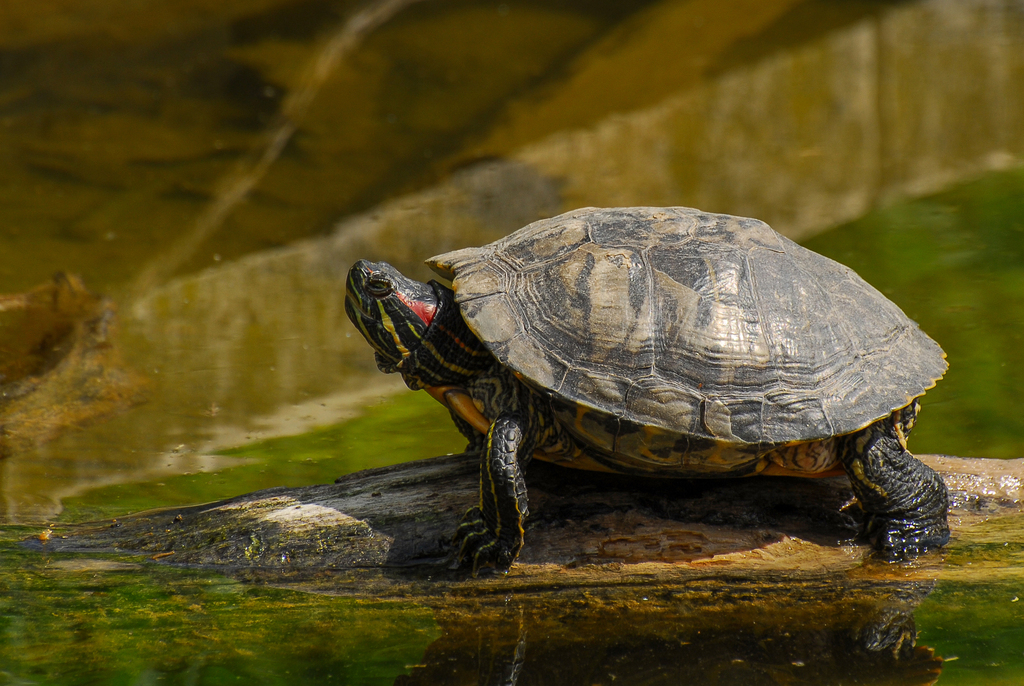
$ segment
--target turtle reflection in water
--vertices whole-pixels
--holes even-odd
[[[480,457],[480,504],[467,512],[455,534],[459,564],[508,570],[521,549],[528,506],[523,470],[533,457],[576,468],[661,477],[711,478],[762,475],[828,476],[846,472],[865,515],[864,534],[887,560],[910,559],[948,542],[948,496],[942,478],[907,452],[906,441],[918,413],[918,398],[942,376],[947,366],[941,348],[897,307],[848,268],[791,242],[760,221],[681,208],[581,209],[532,224],[490,245],[447,253],[426,262],[453,285],[412,281],[387,264],[358,261],[348,274],[346,311],[373,349],[381,371],[401,373],[409,388],[427,390],[450,409],[454,423]]]
[[[588,588],[586,599],[552,595],[492,602],[482,599],[461,603],[447,599],[433,610],[442,632],[408,674],[397,677],[395,686],[441,686],[463,684],[621,685],[663,686],[685,684],[764,686],[773,685],[871,684],[875,686],[930,686],[941,676],[942,660],[929,647],[915,646],[914,608],[931,590],[932,583],[900,582],[854,582],[833,577],[818,582],[693,580],[680,587],[648,586],[640,597],[638,589],[625,587],[613,591]]]

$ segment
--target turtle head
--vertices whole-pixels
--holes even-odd
[[[349,271],[346,288],[345,308],[349,318],[375,351],[377,364],[381,371],[391,373],[399,370],[401,364],[419,344],[433,320],[438,308],[438,297],[431,285],[407,278],[391,265],[360,260]]]

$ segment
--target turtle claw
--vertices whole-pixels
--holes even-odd
[[[508,571],[521,546],[510,547],[489,529],[485,521],[480,507],[472,507],[467,511],[455,532],[452,541],[453,546],[459,546],[450,569],[459,569],[472,562],[472,575],[476,576],[481,568],[492,568],[503,573]]]
[[[880,557],[890,562],[899,562],[913,560],[930,551],[940,548],[948,542],[950,535],[948,526],[944,520],[899,519],[880,515],[873,515],[865,523],[864,534],[872,543]]]

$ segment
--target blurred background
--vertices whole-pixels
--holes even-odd
[[[72,427],[14,441],[15,421],[7,417],[8,455],[0,463],[0,518],[37,522],[57,514],[62,498],[99,486],[224,467],[224,449],[338,423],[399,390],[402,384],[375,372],[370,352],[343,315],[342,275],[356,258],[385,259],[425,279],[422,259],[449,249],[488,242],[534,220],[582,206],[679,205],[761,218],[781,232],[851,266],[895,301],[948,351],[952,370],[927,397],[913,450],[1005,457],[1024,455],[1024,424],[1019,407],[1024,279],[1024,6],[1017,0],[954,1],[784,0],[541,1],[387,0],[359,4],[335,0],[195,1],[51,0],[45,4],[0,3],[0,293],[25,293],[63,272],[81,277],[80,290],[102,295],[115,358],[102,364],[121,368],[107,403],[67,419]],[[461,447],[439,407],[425,427],[446,434],[430,446]],[[24,324],[6,314],[0,332],[10,357]],[[377,460],[402,460],[378,443]],[[36,406],[66,406],[59,393]]]
[[[583,206],[678,205],[761,218],[786,235],[852,267],[915,318],[947,351],[951,370],[926,396],[911,450],[999,458],[1024,456],[1024,4],[1018,0],[296,0],[0,0],[0,519],[7,537],[0,567],[0,683],[155,683],[166,675],[187,684],[306,674],[310,683],[388,683],[415,663],[440,629],[424,608],[365,607],[256,589],[170,570],[135,572],[25,556],[12,542],[53,522],[117,516],[144,508],[212,500],[267,487],[326,482],[357,469],[461,450],[463,444],[440,405],[376,371],[371,351],[344,316],[344,274],[356,258],[385,259],[417,277],[430,278],[421,260],[446,250],[492,241],[530,222]],[[994,585],[942,584],[917,616],[925,637],[952,658],[942,683],[1021,683],[1020,577],[1003,571]],[[1020,553],[1019,525],[955,543],[960,566]],[[221,644],[208,638],[221,629],[238,631]]]

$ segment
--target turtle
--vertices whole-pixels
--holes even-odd
[[[453,565],[508,571],[522,548],[529,500],[522,472],[533,458],[579,469],[652,477],[717,478],[780,475],[816,477],[846,474],[864,515],[861,532],[884,560],[910,560],[948,543],[948,492],[941,477],[907,451],[907,438],[916,423],[921,397],[948,368],[943,349],[898,307],[849,268],[788,240],[760,220],[679,207],[583,208],[535,222],[491,244],[444,253],[425,262],[452,285],[412,280],[385,262],[357,261],[347,275],[345,308],[350,319],[372,347],[380,371],[400,374],[411,389],[424,389],[448,408],[454,423],[480,461],[480,501],[464,515],[453,536]]]

